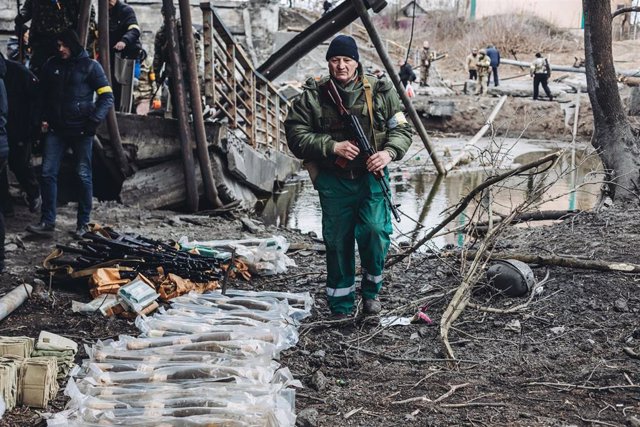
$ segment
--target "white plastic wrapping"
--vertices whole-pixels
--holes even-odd
[[[143,337],[122,336],[116,341],[100,341],[86,350],[89,357],[68,383],[65,392],[69,397],[68,409],[48,420],[48,426],[59,427],[118,425],[131,427],[198,426],[295,426],[295,392],[291,387],[301,386],[286,367],[282,369],[276,361],[281,350],[294,346],[298,340],[297,323],[292,317],[301,318],[308,313],[312,302],[308,295],[279,293],[253,293],[233,291],[231,295],[224,296],[218,293],[204,295],[190,294],[179,297],[170,309],[160,310],[154,317],[138,316],[136,323]]]

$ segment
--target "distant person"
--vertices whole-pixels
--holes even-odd
[[[486,55],[490,58],[491,64],[491,73],[493,74],[494,84],[496,87],[499,85],[499,81],[498,68],[500,64],[500,54],[497,48],[493,45],[489,45],[486,49]]]
[[[435,56],[433,52],[431,52],[429,43],[428,41],[424,41],[422,49],[420,51],[420,86],[428,86],[428,82],[431,63]]]
[[[332,2],[328,0],[325,0],[323,3],[323,15],[329,12],[332,8]]]
[[[163,23],[155,35],[154,42],[154,53],[152,69],[156,84],[164,83],[169,83],[171,72],[171,66],[169,58],[170,50],[167,32]],[[177,43],[179,47],[180,54],[179,57],[184,78],[187,79],[186,56],[182,34],[182,27],[181,20],[177,18],[176,24],[178,35]],[[196,60],[196,64],[199,64],[202,57],[202,46],[201,37],[195,27],[192,27],[194,42]],[[173,86],[168,84],[169,94],[169,100],[165,97],[162,102],[164,107],[155,111],[167,111],[168,104],[172,103],[173,93]],[[198,66],[198,80],[202,82],[201,70]],[[175,109],[171,108],[172,112],[175,116]]]
[[[476,95],[486,94],[489,80],[491,61],[487,55],[485,49],[480,49],[478,52],[478,59],[476,63],[476,67],[478,76],[478,82],[477,84]]]
[[[55,229],[57,194],[57,178],[64,155],[69,147],[73,150],[75,161],[75,168],[80,182],[76,228],[74,236],[79,239],[87,232],[92,208],[93,189],[92,176],[92,147],[96,129],[113,105],[113,94],[104,71],[99,63],[89,58],[88,54],[81,44],[77,34],[72,30],[66,30],[55,38],[58,49],[58,55],[47,62],[41,70],[41,89],[43,101],[43,127],[48,128],[48,133],[44,142],[42,166],[42,205],[40,222],[27,227],[27,231],[35,234],[51,237]]]
[[[417,77],[411,65],[408,61],[406,62],[400,61],[398,65],[400,65],[399,77],[405,89],[410,82],[414,82],[417,78]]]
[[[533,99],[537,101],[539,93],[539,86],[541,84],[549,100],[552,101],[553,99],[551,92],[548,86],[548,79],[551,73],[551,69],[547,58],[544,58],[540,52],[535,54],[536,59],[532,63],[530,67],[530,74],[533,78]]]
[[[39,89],[39,83],[37,77],[22,64],[18,62],[5,60],[6,68],[5,83],[9,109],[8,122],[6,128],[9,147],[8,164],[25,194],[25,200],[31,212],[36,212],[40,210],[42,202],[38,180],[32,165],[32,148],[40,133],[40,111],[38,107]],[[0,191],[6,200],[3,206],[4,212],[13,213],[13,207],[9,193],[9,187],[7,173],[0,174]]]
[[[469,80],[477,80],[478,78],[477,69],[476,65],[478,60],[478,50],[474,47],[471,52],[466,59],[466,68],[469,74]]]
[[[142,47],[140,41],[140,30],[135,13],[132,7],[120,0],[108,0],[109,18],[109,40],[110,50],[111,80],[116,110],[121,111],[121,102],[122,84],[116,80],[115,54],[119,54],[124,59],[129,59],[134,60],[139,58]]]
[[[4,57],[0,55],[0,174],[6,174],[6,170],[8,161],[9,148],[6,127],[8,116],[8,102],[4,79],[6,72],[6,66]],[[5,266],[5,251],[4,247],[5,241],[5,226],[4,215],[0,211],[0,273],[4,272]],[[0,203],[4,204],[6,201],[1,193],[0,196]]]

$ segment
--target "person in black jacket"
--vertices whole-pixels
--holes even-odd
[[[115,77],[115,55],[119,53],[123,59],[136,59],[139,57],[141,50],[140,36],[141,34],[135,13],[132,7],[119,0],[109,0],[109,34],[111,70],[111,81],[116,109],[120,110],[120,100],[122,87]]]
[[[33,142],[37,139],[40,127],[40,118],[37,100],[38,96],[38,79],[26,66],[14,61],[6,60],[6,74],[4,79],[7,93],[9,110],[7,128],[8,143],[10,148],[8,161],[10,169],[15,175],[26,196],[26,200],[31,212],[35,212],[41,208],[41,201],[39,184],[32,166],[31,158]],[[3,206],[4,212],[11,212],[12,208],[9,193],[7,174],[0,174],[0,190],[3,194],[3,199],[8,202]]]
[[[406,88],[409,82],[414,82],[417,77],[411,66],[409,62],[404,62],[402,61],[399,63],[400,67],[399,77],[404,87]]]
[[[57,192],[57,177],[66,148],[70,146],[75,155],[76,169],[80,182],[76,231],[75,236],[79,238],[87,231],[91,213],[93,192],[92,181],[92,145],[96,129],[113,105],[113,94],[104,71],[99,63],[89,58],[87,53],[82,47],[75,31],[67,30],[57,36],[58,56],[51,58],[43,67],[41,77],[41,91],[43,99],[42,113],[43,125],[49,129],[43,148],[42,181],[42,200],[41,218],[40,223],[27,227],[27,231],[51,237],[55,228]]]
[[[8,103],[4,80],[6,73],[6,65],[4,57],[0,55],[0,174],[5,174],[8,161],[9,148],[6,127],[8,116]],[[4,272],[5,264],[5,253],[4,249],[5,237],[5,226],[3,214],[0,211],[0,273]],[[4,203],[6,200],[2,200],[2,196],[0,193],[0,203]]]

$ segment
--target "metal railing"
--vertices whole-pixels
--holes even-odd
[[[284,123],[288,108],[288,102],[266,78],[256,71],[251,61],[240,45],[235,42],[231,33],[226,27],[209,2],[203,2],[199,4],[203,14],[204,78],[204,93],[206,103],[214,108],[218,116],[222,115],[227,118],[229,128],[238,130],[245,136],[248,143],[253,147],[272,148],[278,151],[288,151],[284,135]]]

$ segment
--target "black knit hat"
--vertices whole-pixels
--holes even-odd
[[[64,45],[70,49],[73,56],[77,56],[83,49],[83,48],[80,42],[78,34],[72,29],[68,29],[56,35],[57,40],[61,41]]]
[[[353,59],[359,63],[359,55],[357,46],[355,41],[352,37],[344,35],[339,35],[333,39],[327,51],[326,57],[327,62],[330,58],[337,56],[345,56]]]

